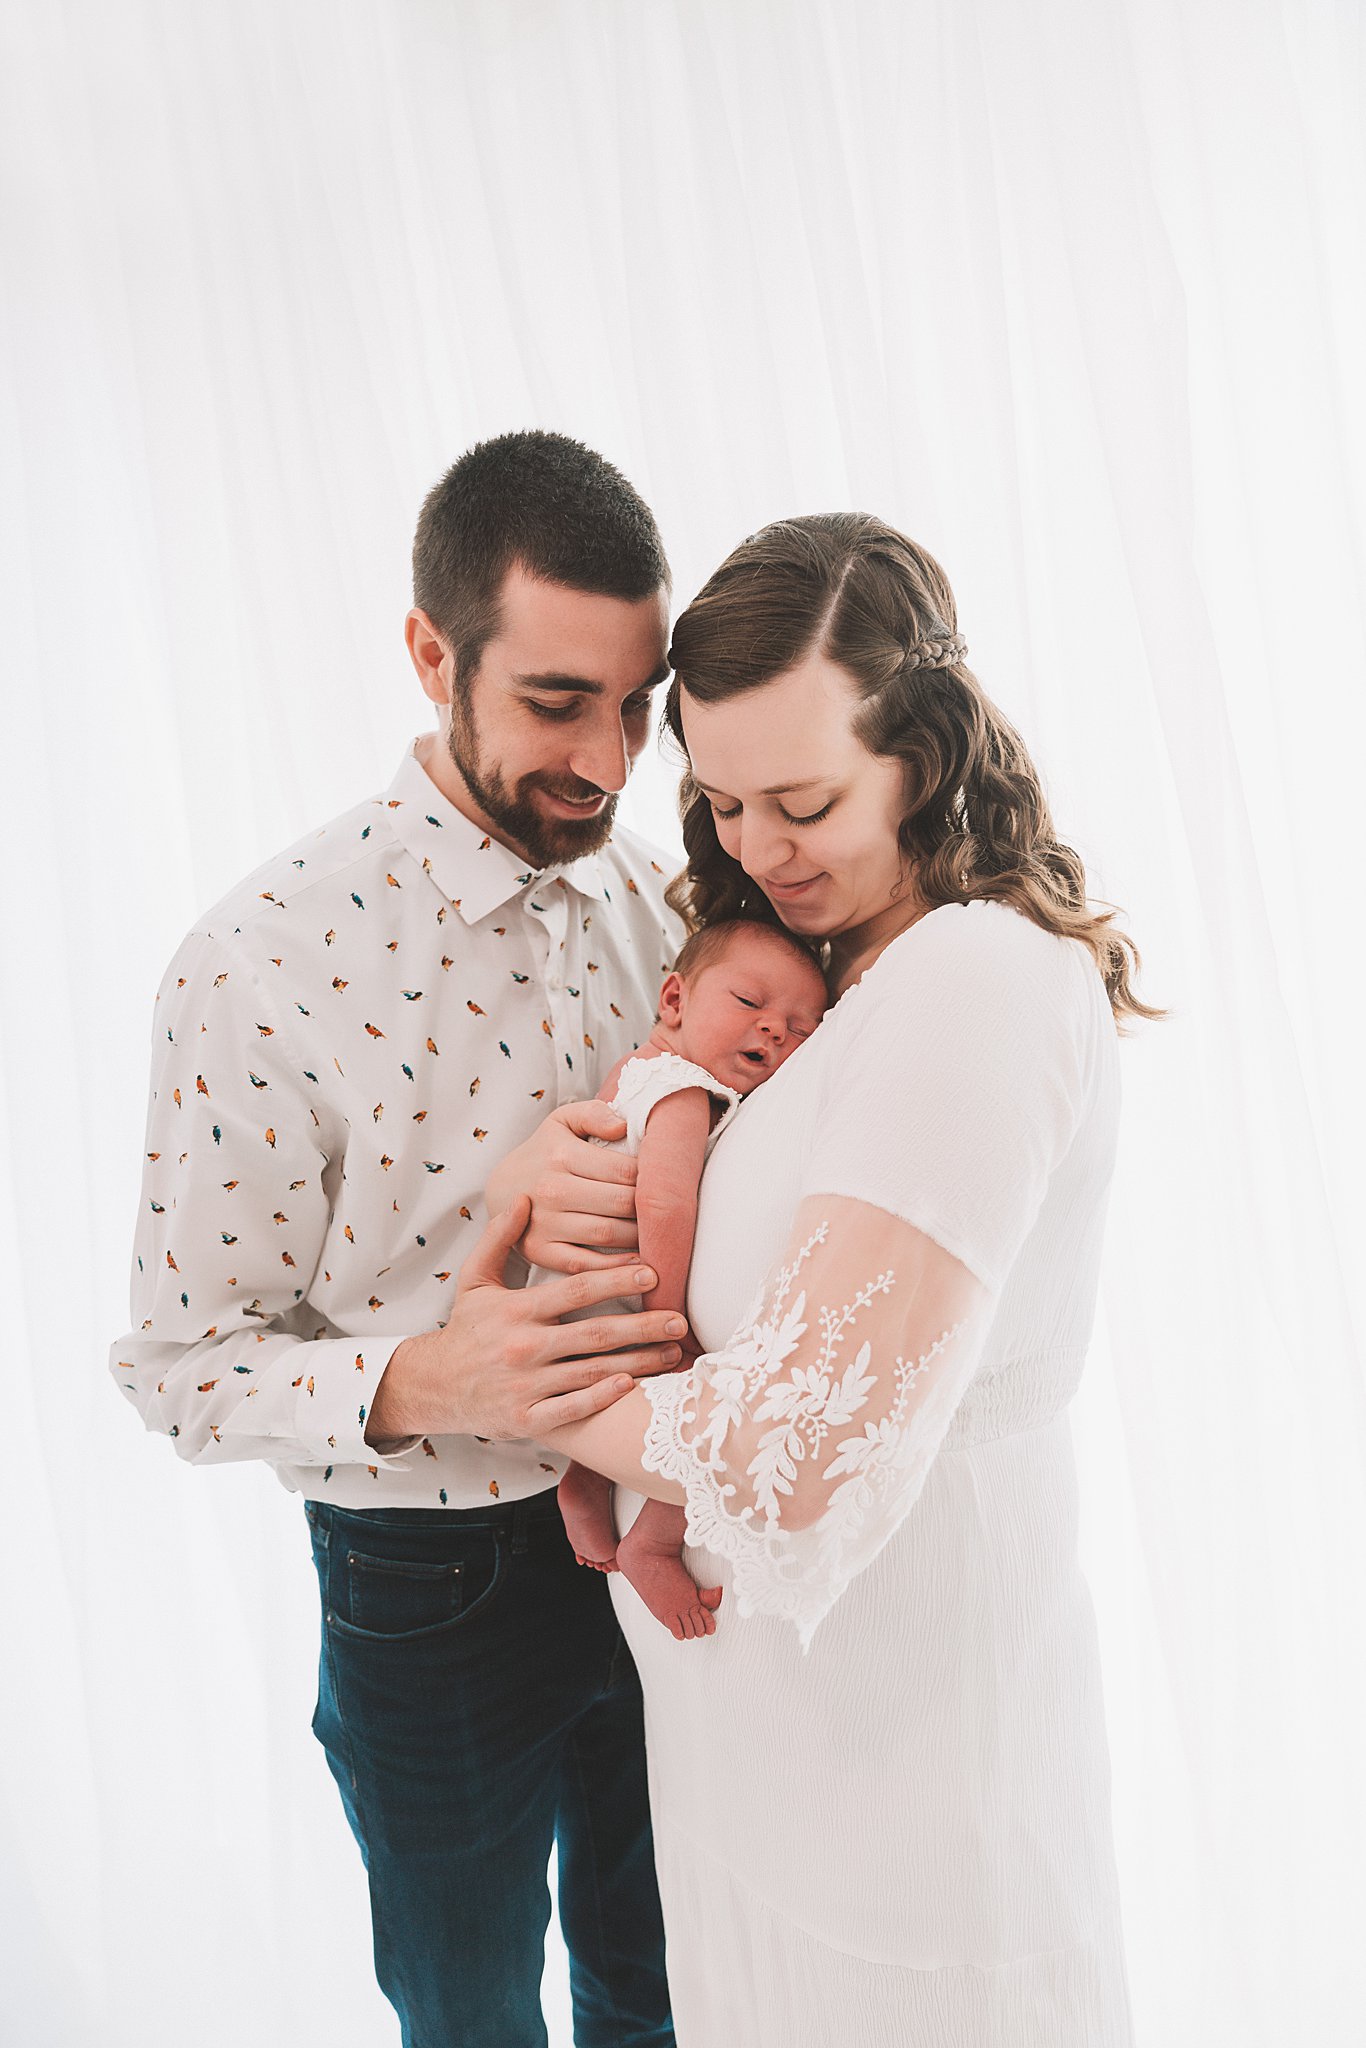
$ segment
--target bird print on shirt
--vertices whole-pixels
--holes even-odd
[[[491,880],[477,873],[466,822],[425,805],[395,830],[372,815],[351,813],[354,855],[330,843],[320,877],[311,841],[251,909],[193,932],[159,998],[167,1024],[144,1165],[148,1180],[133,1277],[147,1286],[154,1249],[175,1291],[151,1286],[135,1326],[151,1356],[205,1347],[192,1379],[163,1364],[154,1376],[122,1339],[117,1374],[141,1405],[175,1403],[161,1426],[193,1455],[259,1455],[257,1434],[245,1450],[236,1416],[246,1401],[269,1404],[270,1436],[300,1449],[278,1460],[301,1488],[310,1484],[304,1446],[317,1425],[284,1404],[301,1401],[325,1419],[310,1482],[342,1502],[360,1474],[385,1479],[381,1500],[467,1504],[501,1494],[532,1447],[489,1443],[482,1479],[467,1467],[472,1440],[428,1439],[407,1462],[361,1455],[360,1410],[339,1397],[335,1355],[349,1333],[346,1374],[382,1371],[395,1337],[440,1326],[450,1314],[461,1261],[483,1223],[482,1187],[491,1164],[526,1137],[553,1102],[588,1096],[609,1065],[643,1039],[653,1020],[656,957],[673,938],[656,884],[605,952],[598,936],[588,962],[574,888],[511,865],[503,848],[481,835]],[[280,1375],[271,1360],[302,1340],[316,1348],[317,1366]],[[394,786],[431,787],[411,761]],[[626,850],[613,846],[614,877],[624,889]],[[268,916],[271,948],[253,951],[256,929]],[[557,1470],[538,1457],[529,1466],[541,1479]],[[274,1238],[272,1280],[261,1231]]]

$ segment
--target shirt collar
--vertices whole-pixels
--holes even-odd
[[[394,834],[407,853],[431,876],[467,925],[472,925],[531,887],[561,880],[581,895],[601,901],[608,898],[600,861],[593,855],[539,869],[530,866],[518,853],[484,832],[443,795],[410,747],[381,802],[386,807]]]

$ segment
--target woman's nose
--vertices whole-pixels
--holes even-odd
[[[791,858],[792,847],[773,826],[754,817],[747,811],[741,821],[739,859],[745,871],[762,885],[766,878],[775,875]]]

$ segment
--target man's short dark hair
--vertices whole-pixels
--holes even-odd
[[[453,646],[457,679],[471,679],[499,623],[499,595],[509,568],[518,563],[534,576],[584,592],[637,601],[671,585],[670,572],[655,519],[635,489],[609,461],[577,441],[557,433],[535,430],[509,433],[477,444],[460,457],[428,494],[418,520],[413,551],[414,601]]]

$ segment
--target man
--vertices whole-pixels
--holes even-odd
[[[131,1334],[114,1346],[110,1367],[146,1421],[195,1464],[262,1458],[305,1500],[324,1612],[315,1724],[369,1872],[377,1977],[402,2018],[404,2048],[515,2048],[546,2040],[539,2005],[551,1840],[555,1842],[579,2048],[672,2044],[646,1795],[639,1686],[600,1575],[576,1567],[555,1504],[563,1463],[537,1446],[536,1434],[605,1406],[637,1375],[678,1359],[678,1320],[659,1313],[560,1324],[563,1311],[648,1287],[635,1261],[630,1161],[588,1141],[623,1129],[594,1093],[603,1074],[651,1030],[657,988],[680,937],[663,900],[664,865],[612,816],[667,669],[669,571],[652,515],[606,461],[563,436],[520,432],[472,448],[428,495],[417,529],[407,648],[442,728],[415,743],[389,788],[265,864],[195,926],[160,990]],[[486,1232],[482,1190],[492,1166],[572,1102],[527,1154],[547,1171],[577,1165],[559,1234],[596,1245],[575,1277],[509,1292],[499,1283],[527,1211],[524,1201]]]

